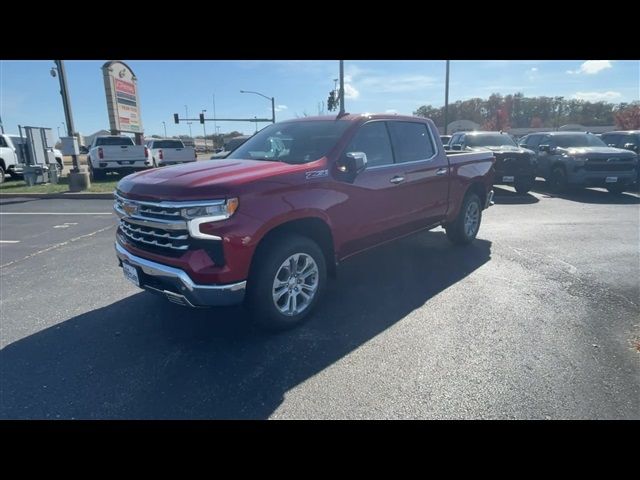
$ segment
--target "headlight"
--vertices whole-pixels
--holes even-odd
[[[226,200],[213,201],[209,204],[205,204],[182,209],[181,213],[183,218],[192,219],[206,217],[208,222],[218,221],[227,219],[234,214],[238,207],[238,198],[230,198]]]

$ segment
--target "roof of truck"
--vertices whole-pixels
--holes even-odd
[[[420,120],[424,121],[427,118],[414,116],[383,113],[364,113],[356,114],[346,113],[342,116],[336,115],[313,116],[291,119],[282,122],[311,121],[332,121],[339,120],[356,122],[371,119],[387,119]]]

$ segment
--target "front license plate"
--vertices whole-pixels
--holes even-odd
[[[129,264],[123,262],[123,264],[122,264],[124,276],[135,285],[139,287],[140,286],[138,274],[137,269],[133,266]]]
[[[503,176],[502,180],[504,181],[502,182],[514,182],[514,176]]]
[[[610,177],[606,177],[605,182],[608,183],[616,183],[618,179],[618,177],[612,176]]]

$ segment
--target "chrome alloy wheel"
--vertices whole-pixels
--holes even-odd
[[[310,255],[303,253],[297,253],[292,255],[283,262],[279,268],[275,276],[272,289],[273,300],[276,307],[283,315],[293,316],[299,314],[309,307],[317,292],[319,281],[319,270],[317,264]]]
[[[465,215],[464,224],[465,233],[469,238],[473,236],[476,232],[478,228],[479,224],[479,220],[480,212],[479,207],[477,203],[472,201],[468,205]]]

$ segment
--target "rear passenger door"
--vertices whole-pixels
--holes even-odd
[[[401,180],[395,193],[404,206],[406,226],[408,230],[421,228],[438,222],[443,218],[447,210],[449,183],[449,168],[446,156],[438,151],[436,141],[426,123],[418,122],[389,120],[388,124],[395,161],[397,165],[402,166]]]

